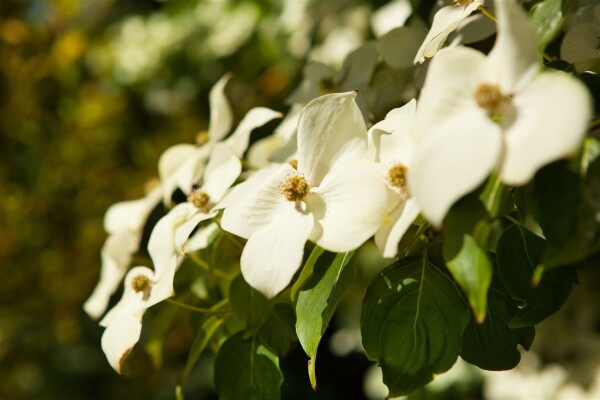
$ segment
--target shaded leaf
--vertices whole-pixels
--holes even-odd
[[[206,348],[214,335],[224,322],[224,317],[208,316],[201,325],[191,346],[186,363],[181,375],[180,384],[183,385],[186,381],[192,369],[195,365],[203,352]]]
[[[539,45],[542,50],[560,33],[564,20],[562,9],[562,0],[545,0],[536,4],[531,11],[530,19],[534,26],[537,34]]]
[[[403,26],[390,31],[377,40],[377,48],[384,61],[393,68],[412,68],[414,59],[420,46],[425,38],[426,34],[424,30],[413,28],[414,27]]]
[[[283,376],[279,368],[278,357],[255,336],[243,340],[243,333],[239,332],[226,340],[220,348],[215,361],[215,372],[214,381],[220,399],[227,400],[237,400],[246,399],[257,400],[261,399],[268,400],[280,398],[280,387],[283,381]]]
[[[454,363],[461,349],[463,332],[469,320],[469,308],[452,280],[422,257],[411,257],[400,260],[382,271],[370,284],[364,299],[361,315],[361,330],[364,347],[369,358],[378,362],[383,371],[383,379],[389,390],[391,397],[407,394],[423,386],[432,380],[434,375],[448,370]]]
[[[250,333],[256,331],[264,321],[266,321],[273,307],[273,302],[269,301],[266,297],[246,283],[241,274],[232,281],[229,292],[229,302],[232,310],[246,323],[247,329]]]
[[[264,322],[259,331],[259,337],[265,344],[269,346],[280,356],[286,355],[290,350],[293,343],[297,341],[297,337],[295,331],[296,315],[293,306],[287,303],[277,303],[274,307],[273,311],[265,323]]]

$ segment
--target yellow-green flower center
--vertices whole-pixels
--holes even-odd
[[[209,195],[205,192],[201,190],[192,191],[188,197],[188,202],[192,203],[198,209],[203,212],[207,212],[210,208],[211,200]]]
[[[140,274],[134,277],[131,282],[131,286],[136,293],[143,293],[145,300],[149,295],[151,290],[152,284],[151,280],[145,275]]]
[[[292,175],[287,178],[283,182],[281,186],[281,192],[285,198],[289,201],[301,201],[308,194],[310,190],[310,186],[304,177],[300,175]]]
[[[396,188],[404,190],[406,189],[406,175],[408,170],[406,166],[400,163],[395,163],[388,171],[387,178],[390,185]]]
[[[200,146],[201,146],[208,142],[209,140],[209,132],[205,131],[200,131],[196,136],[196,144]]]
[[[483,83],[476,89],[475,94],[475,99],[477,104],[482,108],[487,111],[490,116],[495,116],[501,113],[501,108],[504,102],[505,98],[500,89],[497,85],[493,84]]]

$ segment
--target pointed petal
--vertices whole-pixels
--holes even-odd
[[[265,107],[257,107],[250,110],[241,121],[232,135],[225,141],[230,145],[234,152],[238,157],[242,157],[248,146],[251,132],[255,129],[264,125],[268,122],[276,118],[281,118],[283,114]]]
[[[416,200],[423,213],[436,227],[440,227],[447,212],[456,201],[477,187],[498,164],[502,148],[502,140],[500,128],[477,110],[461,112],[428,137],[417,149],[408,172],[407,181],[410,193]]]
[[[491,69],[495,69],[500,74],[497,78],[504,93],[511,94],[519,90],[530,82],[539,69],[538,62],[538,49],[537,36],[522,7],[514,0],[503,0],[494,2],[497,15],[497,37],[495,45],[487,58]]]
[[[415,57],[414,62],[424,62],[425,58],[429,58],[434,56],[447,39],[448,35],[458,27],[462,21],[481,5],[483,1],[476,1],[464,8],[452,5],[441,8],[435,15],[430,29]]]
[[[278,211],[276,217],[261,229],[254,232],[246,244],[241,257],[241,271],[248,284],[270,298],[274,297],[288,285],[302,262],[304,247],[314,222],[312,215],[297,210],[293,202],[288,202],[285,208]]]
[[[223,229],[236,235],[247,239],[256,232],[271,222],[283,210],[288,210],[290,203],[281,193],[280,185],[289,175],[297,173],[289,164],[282,164],[276,168],[269,170],[267,176],[258,175],[254,180],[250,181],[254,176],[244,183],[242,188],[234,191],[240,197],[234,198],[227,195],[229,205],[225,208],[221,221],[221,225]]]
[[[197,151],[197,147],[190,144],[180,144],[172,146],[163,152],[159,159],[158,166],[159,175],[163,188],[163,201],[165,204],[169,204],[173,193],[176,189],[178,185],[178,180],[174,178],[176,176],[177,172]]]
[[[223,143],[217,143],[214,147],[209,161],[205,168],[204,177],[204,182],[202,189],[211,197],[211,202],[215,203],[221,200],[225,193],[240,175],[242,168],[241,163],[230,147]]]
[[[381,228],[375,235],[375,242],[380,250],[383,257],[388,258],[392,258],[396,256],[398,251],[398,245],[403,236],[412,223],[419,214],[420,210],[415,200],[411,198],[405,201],[398,201],[397,206],[391,211],[389,216],[384,224]]]
[[[324,95],[310,102],[305,108],[300,118],[298,128],[298,170],[304,172],[311,185],[318,186],[325,175],[338,160],[358,158],[365,154],[367,145],[366,128],[362,115],[355,101],[356,92],[348,92],[346,93]]]
[[[136,200],[120,202],[113,205],[108,209],[104,217],[104,227],[107,233],[112,234],[117,234],[125,232],[140,231],[142,230],[150,213],[159,202],[161,193],[160,186],[155,188],[144,197]]]
[[[140,338],[142,323],[142,317],[145,309],[140,309],[137,313],[120,315],[114,319],[110,325],[108,325],[102,337],[101,342],[102,349],[106,356],[109,363],[117,373],[121,374],[124,361]]]
[[[442,49],[431,62],[423,89],[420,96],[414,123],[412,130],[416,140],[423,140],[432,132],[436,131],[438,127],[464,110],[478,108],[474,95],[476,89],[481,82],[481,77],[486,74],[486,59],[483,54],[473,49],[461,47]]]
[[[192,215],[188,216],[187,220],[180,225],[176,230],[174,234],[174,238],[175,250],[179,255],[184,255],[187,253],[183,250],[190,235],[200,222],[210,219],[214,217],[218,214],[218,211],[212,210],[211,212],[205,213],[199,211]]]
[[[178,163],[169,161],[164,163],[170,165],[169,169],[161,168],[162,156],[159,162],[159,169],[160,177],[163,188],[163,200],[165,204],[169,204],[171,199],[172,193],[178,188],[182,190],[185,194],[189,194],[195,184],[197,184],[201,177],[207,160],[210,154],[212,146],[206,145],[199,147],[188,145],[178,145],[173,147],[162,155],[164,156],[168,152],[167,160],[178,158]]]
[[[210,92],[209,97],[210,110],[209,135],[211,141],[221,141],[231,129],[233,120],[233,115],[228,101],[225,95],[224,89],[231,77],[231,74],[225,74],[213,87]]]
[[[501,178],[506,184],[521,185],[529,181],[540,167],[558,159],[572,155],[577,151],[585,134],[586,126],[592,115],[592,100],[586,87],[578,80],[569,75],[559,72],[540,73],[531,84],[521,93],[514,97],[513,104],[518,111],[517,118],[505,133],[506,150],[501,170]]]
[[[337,164],[326,176],[320,186],[313,191],[314,195],[307,199],[307,204],[310,212],[314,214],[321,229],[320,237],[310,237],[320,246],[327,250],[334,252],[346,252],[357,248],[375,233],[379,228],[385,213],[388,199],[387,188],[383,177],[375,165],[364,160],[349,160]]]
[[[414,141],[411,135],[412,124],[416,110],[416,100],[413,99],[403,106],[392,110],[387,114],[384,120],[379,122],[371,127],[368,132],[369,140],[369,153],[375,162],[391,162],[397,159],[402,159],[404,164],[408,165],[406,159],[413,153]]]
[[[183,250],[185,254],[187,254],[203,249],[207,248],[211,243],[214,238],[214,234],[218,232],[219,228],[217,224],[212,222],[206,226],[199,228],[197,232],[184,243]]]
[[[99,281],[91,295],[85,303],[83,307],[87,314],[94,319],[98,319],[106,309],[111,296],[115,292],[124,276],[131,261],[132,255],[137,251],[141,238],[141,232],[128,232],[118,235],[110,235],[106,240],[101,251],[101,256],[102,264]]]

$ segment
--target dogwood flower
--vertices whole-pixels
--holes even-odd
[[[358,247],[378,230],[387,204],[387,190],[384,180],[374,165],[363,158],[366,154],[367,144],[366,127],[360,111],[355,102],[356,92],[324,95],[310,102],[305,108],[300,118],[297,133],[297,162],[283,164],[269,169],[267,173],[258,175],[241,189],[236,190],[236,201],[230,201],[223,214],[221,224],[223,229],[248,240],[241,256],[241,268],[243,276],[250,285],[269,297],[273,297],[286,287],[300,266],[306,241],[310,240],[327,250],[335,252],[346,252]]]
[[[412,157],[416,144],[414,139],[411,135],[410,129],[416,108],[416,103],[414,99],[404,106],[390,111],[386,116],[384,120],[372,126],[368,133],[371,141],[370,151],[375,161],[381,163],[382,168],[389,190],[387,211],[381,227],[374,236],[375,242],[380,250],[383,257],[392,258],[397,255],[398,245],[403,235],[420,212],[419,207],[408,191],[406,180],[406,176],[412,162]]]
[[[98,319],[106,309],[111,295],[115,292],[130,265],[132,256],[138,250],[141,240],[142,232],[148,216],[160,200],[162,188],[156,187],[144,197],[137,200],[121,202],[115,204],[109,208],[105,215],[104,222],[104,228],[109,235],[104,244],[101,251],[102,264],[99,281],[91,295],[85,303],[83,307],[87,314],[94,319]]]
[[[136,266],[127,273],[124,282],[124,290],[122,298],[107,314],[101,321],[100,325],[106,327],[101,340],[101,346],[111,366],[120,374],[124,361],[140,337],[142,326],[142,319],[146,309],[164,300],[172,295],[172,276],[166,271],[157,270],[155,272],[145,266]]]
[[[462,22],[471,14],[483,5],[484,0],[455,0],[455,4],[446,6],[440,9],[435,15],[430,29],[415,57],[414,63],[422,63],[427,58],[433,57],[438,51],[452,32],[457,29]]]
[[[197,145],[189,144],[178,144],[167,149],[160,157],[158,166],[160,179],[163,186],[163,201],[168,205],[175,189],[179,188],[188,196],[191,192],[193,187],[199,180],[205,165],[215,144],[223,140],[231,128],[233,119],[231,109],[224,92],[225,85],[231,77],[227,74],[219,80],[211,90],[209,97],[211,116],[208,131],[200,133],[197,137]],[[248,146],[251,130],[261,126],[273,119],[281,117],[280,113],[264,107],[255,107],[248,112],[231,135],[225,140],[232,148],[237,156],[241,157]]]
[[[448,210],[455,201],[481,184],[492,170],[498,167],[500,179],[508,185],[525,185],[539,168],[555,160],[568,156],[576,151],[585,133],[586,124],[591,116],[592,99],[583,84],[569,75],[559,72],[540,72],[537,59],[537,42],[535,33],[524,12],[514,0],[497,0],[498,37],[494,47],[487,57],[476,50],[460,47],[445,49],[432,60],[418,106],[414,129],[419,142],[408,177],[409,192],[415,197],[425,216],[436,226],[440,226]]]

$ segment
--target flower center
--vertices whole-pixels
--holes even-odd
[[[193,190],[188,197],[188,202],[192,203],[198,209],[203,212],[207,212],[209,210],[211,201],[210,196],[205,192],[201,190]]]
[[[505,98],[501,92],[499,87],[494,84],[483,83],[479,86],[475,92],[475,99],[478,105],[482,108],[487,111],[490,116],[494,116],[500,114],[500,110]]]
[[[143,293],[144,299],[147,299],[150,294],[152,283],[150,279],[146,276],[142,274],[135,276],[131,282],[131,286],[136,293]]]
[[[390,185],[396,188],[404,190],[406,189],[406,175],[408,170],[406,166],[400,163],[395,163],[388,171],[387,178]]]
[[[308,194],[310,190],[310,186],[304,177],[300,175],[292,175],[287,178],[281,185],[281,192],[285,198],[289,201],[301,201]]]
[[[207,131],[200,131],[196,136],[196,144],[200,146],[201,146],[208,142],[209,140],[209,132]]]

